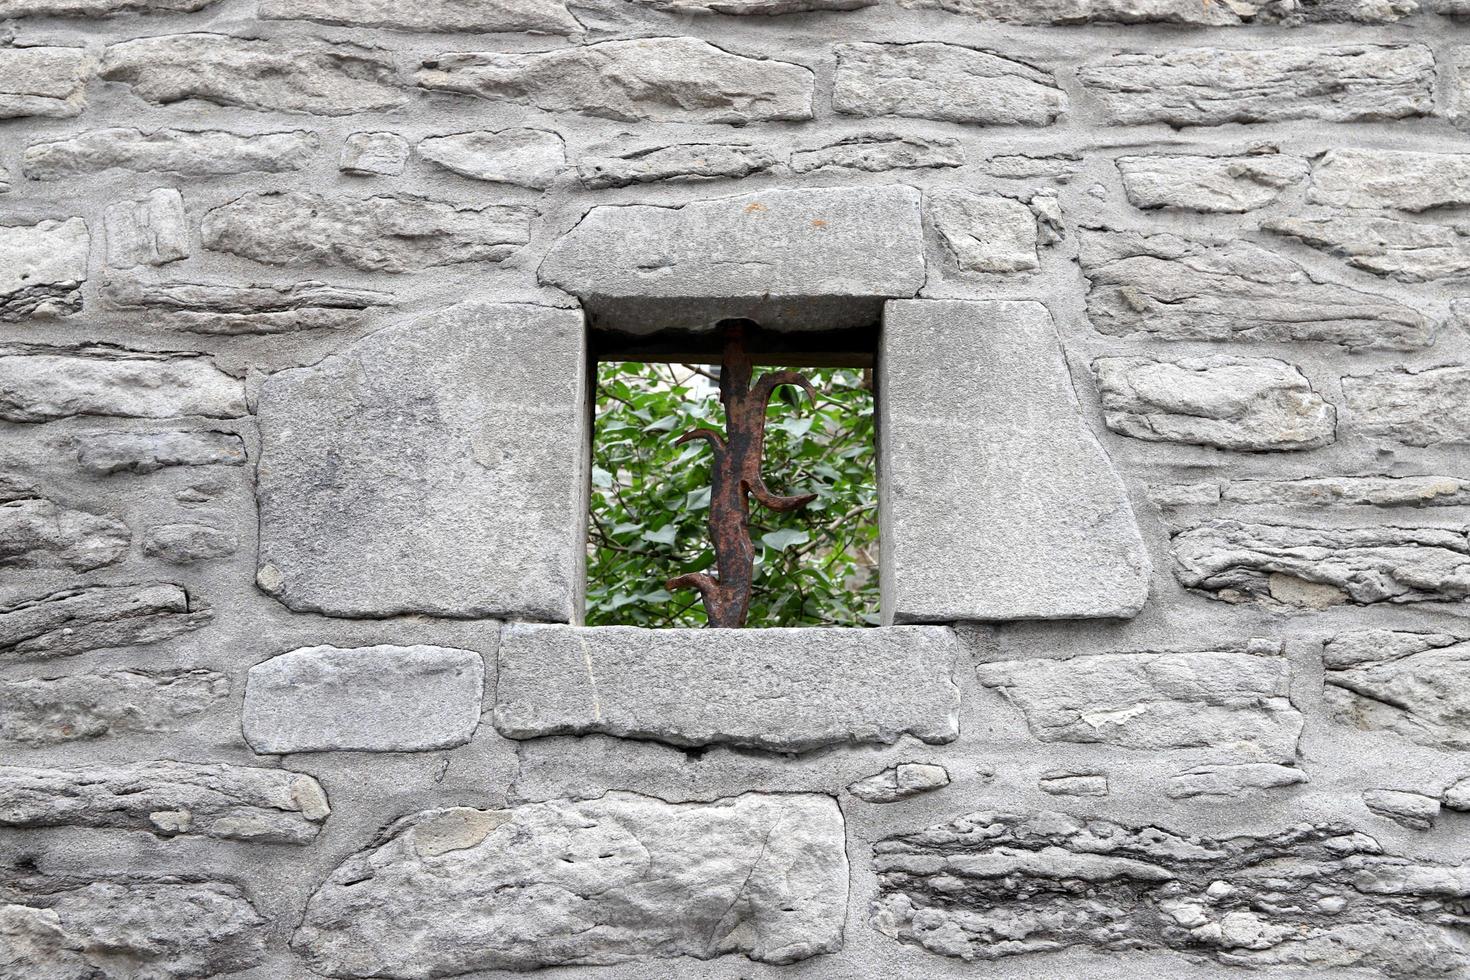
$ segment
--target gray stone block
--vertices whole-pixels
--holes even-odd
[[[849,885],[843,818],[834,798],[817,794],[746,794],[708,804],[672,804],[627,792],[584,802],[557,800],[501,810],[458,808],[423,811],[398,821],[376,845],[347,858],[312,896],[291,945],[316,971],[334,977],[417,978],[564,965],[603,965],[684,956],[707,960],[731,952],[759,962],[785,964],[842,948]],[[663,972],[645,964],[643,976]]]
[[[1392,732],[1420,745],[1461,752],[1470,749],[1470,642],[1450,634],[1373,629],[1341,632],[1324,646],[1325,700],[1336,719],[1358,730]],[[1469,797],[1464,808],[1470,809]]]
[[[104,213],[108,264],[118,269],[142,265],[157,266],[186,258],[190,255],[189,225],[182,195],[173,188],[160,188],[152,191],[141,201],[120,201],[109,205]]]
[[[15,422],[44,422],[76,415],[158,418],[197,415],[212,418],[233,418],[248,415],[243,381],[218,369],[210,358],[191,354],[159,354],[102,346],[82,348],[50,348],[34,346],[15,349],[0,348],[0,419]]]
[[[339,158],[339,171],[356,176],[397,176],[403,172],[409,153],[408,141],[395,133],[385,132],[359,132],[350,134],[345,138]]]
[[[277,285],[271,284],[236,285],[179,281],[156,281],[136,276],[105,280],[101,294],[109,308],[146,313],[147,322],[168,329],[203,335],[246,335],[288,333],[320,329],[348,329],[363,325],[365,310],[395,304],[394,294],[376,290],[336,287],[314,280]]]
[[[1308,199],[1314,203],[1351,208],[1390,208],[1412,212],[1470,204],[1470,154],[1402,151],[1361,148],[1335,148],[1328,151],[1313,167]]]
[[[1239,213],[1257,209],[1272,203],[1289,187],[1300,183],[1307,173],[1307,162],[1299,157],[1269,152],[1229,156],[1214,156],[1158,154],[1118,157],[1115,162],[1130,203],[1140,209],[1170,208],[1208,213]]]
[[[1462,363],[1424,369],[1391,368],[1364,375],[1348,375],[1341,380],[1352,429],[1356,432],[1416,447],[1470,444],[1470,413],[1465,410],[1470,401],[1470,367]]]
[[[204,627],[212,621],[213,612],[176,584],[90,586],[44,595],[0,608],[0,656],[12,659],[40,659],[73,655],[98,649],[151,644]]]
[[[846,629],[645,629],[630,627],[587,628],[511,625],[501,631],[495,727],[506,737],[523,739],[549,735],[599,733],[692,746],[725,743],[788,752],[852,743],[891,743],[906,734],[930,743],[951,742],[958,734],[959,691],[951,675],[961,642],[946,628]]]
[[[34,141],[27,145],[20,161],[23,174],[30,179],[52,181],[115,169],[143,172],[159,171],[194,177],[208,177],[254,172],[277,173],[301,170],[315,157],[321,141],[313,131],[301,130],[247,134],[215,130],[164,129],[144,132],[134,128],[115,127],[87,131],[73,136]]]
[[[887,304],[879,360],[881,559],[882,612],[886,622],[1127,617],[1138,613],[1147,597],[1151,565],[1123,485],[1082,416],[1049,312],[1037,302],[919,300]]]
[[[83,306],[82,286],[88,277],[88,263],[91,239],[83,218],[73,217],[64,221],[46,220],[30,225],[0,227],[0,322],[15,322],[37,317],[65,316],[80,312]]]
[[[361,751],[423,751],[452,748],[469,742],[479,724],[485,665],[479,653],[442,647],[383,645],[350,649],[320,646],[290,651],[253,666],[248,672],[243,705],[243,732],[252,749],[261,754],[342,750]]]
[[[80,114],[86,106],[86,84],[96,70],[95,62],[83,47],[54,47],[46,46],[14,47],[0,48],[0,119],[32,117],[71,118]]]
[[[0,505],[0,572],[6,569],[66,569],[74,571],[88,571],[117,563],[126,556],[132,534],[125,523],[113,517],[64,506],[45,498],[17,499]]]
[[[567,168],[564,142],[557,133],[541,129],[519,128],[496,131],[476,131],[429,137],[420,141],[415,149],[419,157],[449,171],[472,179],[544,190]]]
[[[886,186],[866,188],[778,190],[690,202],[681,206],[611,205],[593,207],[576,227],[553,245],[537,272],[541,281],[576,294],[601,326],[633,333],[647,333],[665,326],[697,330],[725,317],[750,317],[769,327],[808,329],[874,321],[882,297],[913,296],[926,281],[919,193],[910,187]]]
[[[1051,72],[990,52],[948,43],[925,42],[900,44],[872,43],[839,44],[835,49],[837,62],[832,99],[837,113],[866,117],[899,116],[972,124],[1046,126],[1068,108],[1068,99]]]
[[[579,179],[587,189],[602,189],[663,181],[709,180],[719,178],[738,179],[776,166],[777,158],[766,149],[746,144],[675,143],[611,156],[583,155],[577,164]]]
[[[100,476],[122,473],[145,474],[173,466],[243,465],[247,459],[243,439],[235,433],[211,431],[167,430],[163,431],[101,431],[79,433],[75,440],[78,464],[85,472]]]
[[[1360,211],[1324,217],[1278,217],[1262,222],[1263,230],[1298,240],[1327,254],[1343,259],[1348,266],[1402,282],[1419,283],[1459,277],[1470,271],[1470,238],[1462,226],[1418,221],[1405,221],[1379,215],[1362,216]]]
[[[490,33],[521,32],[560,35],[580,33],[583,28],[559,0],[476,0],[468,3],[463,0],[420,0],[407,4],[391,0],[264,0],[259,5],[259,16],[266,19],[306,20],[335,25],[390,28],[413,31]]]
[[[12,680],[0,683],[0,743],[46,745],[140,732],[173,732],[186,725],[191,718],[221,705],[230,692],[230,682],[223,674],[203,668],[154,672],[135,670],[78,673],[69,675]]]
[[[374,333],[314,366],[278,372],[262,388],[258,408],[262,447],[258,473],[260,586],[294,610],[350,616],[382,616],[409,613],[455,616],[501,616],[567,622],[580,616],[586,485],[584,328],[577,312],[529,305],[467,303]]]

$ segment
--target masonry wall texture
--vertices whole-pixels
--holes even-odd
[[[547,979],[1470,977],[1470,4],[1446,0],[0,0],[0,980],[132,980],[501,977],[536,968]],[[651,632],[581,626],[590,333],[702,332],[731,315],[783,331],[876,327],[878,396],[884,628]]]

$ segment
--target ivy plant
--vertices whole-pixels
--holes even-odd
[[[679,435],[700,425],[724,431],[716,371],[703,366],[609,361],[598,366],[589,529],[586,622],[590,625],[703,626],[707,619],[696,591],[668,592],[662,583],[680,573],[712,569],[714,558],[707,529],[711,451],[704,440],[675,445]],[[779,388],[768,409],[764,473],[767,485],[776,494],[817,493],[817,500],[786,515],[753,506],[750,532],[758,553],[748,626],[875,625],[878,621],[877,547],[878,539],[872,384],[870,374],[859,369],[804,369],[817,394],[814,405],[799,388]]]

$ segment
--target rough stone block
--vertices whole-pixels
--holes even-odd
[[[692,37],[652,37],[604,41],[539,53],[450,53],[424,62],[414,79],[424,89],[476,96],[484,99],[533,106],[551,112],[572,112],[627,122],[646,121],[743,124],[760,121],[811,119],[814,76],[809,68],[781,61],[743,57]]]
[[[1173,534],[1175,577],[1186,587],[1230,603],[1255,603],[1319,609],[1345,603],[1463,602],[1470,597],[1470,543],[1464,530],[1388,526],[1322,527],[1245,523],[1232,520],[1214,520]]]
[[[312,776],[286,770],[217,764],[199,764],[165,761],[58,768],[0,766],[0,827],[89,827],[146,830],[161,836],[192,835],[228,840],[304,844],[315,838],[330,811],[323,789]]]
[[[1127,617],[1138,613],[1147,598],[1151,565],[1123,485],[1081,414],[1050,314],[1043,305],[1029,301],[893,301],[886,306],[879,361],[881,557],[882,612],[889,622]]]
[[[820,794],[748,794],[707,804],[671,804],[630,793],[610,793],[596,801],[531,803],[507,810],[443,809],[417,813],[390,827],[381,843],[348,858],[313,895],[291,946],[316,971],[334,977],[412,978],[565,965],[605,965],[681,956],[709,959],[734,952],[759,962],[785,964],[841,949],[849,888],[843,819],[834,799]]]
[[[337,287],[311,280],[286,284],[233,285],[125,277],[105,280],[101,293],[107,305],[115,309],[146,312],[148,322],[171,330],[204,335],[249,335],[287,333],[320,329],[350,329],[363,325],[365,310],[394,305],[395,295],[377,290]]]
[[[1142,336],[1164,340],[1253,341],[1321,341],[1354,349],[1414,350],[1430,346],[1434,339],[1434,325],[1425,315],[1390,298],[1318,279],[1296,262],[1249,242],[1183,238],[1177,235],[1088,230],[1081,234],[1080,263],[1089,283],[1087,311],[1094,328],[1109,336]]]
[[[981,685],[999,690],[1024,716],[1031,733],[1044,742],[1099,743],[1137,750],[1204,749],[1225,758],[1245,758],[1255,761],[1283,762],[1293,760],[1304,719],[1289,699],[1290,667],[1285,657],[1241,651],[1128,653],[985,663],[976,668]]]
[[[132,536],[126,524],[115,518],[61,505],[49,499],[33,498],[0,503],[0,569],[64,569],[81,572],[115,564],[125,556]]]
[[[810,329],[875,321],[882,297],[913,296],[926,281],[919,193],[910,187],[889,187],[779,190],[690,202],[681,206],[622,205],[593,207],[575,228],[552,246],[537,272],[540,280],[576,294],[602,327],[645,334],[662,327],[708,328],[724,317],[749,317],[770,328]]]
[[[1158,23],[1216,27],[1279,21],[1295,13],[1296,4],[1290,0],[1238,0],[1229,4],[1201,4],[1188,0],[900,0],[900,6],[909,9],[938,9],[982,20],[1031,25],[1079,25],[1101,23],[1131,24]]]
[[[0,877],[0,974],[20,980],[110,980],[123,977],[153,980],[207,980],[250,969],[265,960],[269,925],[237,884],[168,876],[124,878],[90,875],[83,879],[9,872]]]
[[[380,27],[412,31],[489,33],[514,32],[560,35],[580,33],[583,29],[561,0],[479,0],[467,3],[462,0],[422,0],[409,4],[388,0],[261,0],[257,15],[266,19],[306,20],[329,24],[359,27]]]
[[[1308,119],[1336,122],[1379,121],[1431,114],[1436,64],[1431,50],[1423,44],[1385,45],[1360,44],[1333,46],[1270,45],[1259,49],[1180,47],[1154,53],[1120,53],[1078,69],[1077,78],[1111,122],[1125,124],[1165,123],[1175,127],[1267,122]]]
[[[1470,442],[1470,413],[1465,410],[1470,401],[1470,365],[1449,365],[1419,370],[1389,369],[1370,374],[1343,377],[1342,386],[1353,430],[1366,435],[1381,437],[1411,446],[1460,445]]]
[[[751,145],[737,144],[686,143],[658,146],[613,156],[582,156],[577,164],[579,179],[587,189],[601,189],[664,181],[687,181],[723,178],[736,179],[767,170],[776,165],[778,159],[767,150]]]
[[[243,705],[243,729],[246,740],[260,754],[325,751],[423,751],[452,748],[469,742],[479,724],[485,665],[478,652],[423,645],[409,647],[382,645],[351,649],[320,646],[293,650],[253,666],[248,672]]]
[[[1115,160],[1129,203],[1140,209],[1167,208],[1212,213],[1240,213],[1264,207],[1274,202],[1286,188],[1299,184],[1308,171],[1303,158],[1270,153],[1230,156],[1209,156],[1158,154],[1119,157]]]
[[[410,149],[407,140],[397,134],[389,132],[357,132],[346,137],[339,159],[339,171],[357,176],[397,176],[403,172]]]
[[[170,466],[243,465],[247,458],[242,438],[234,433],[207,431],[167,430],[163,431],[105,431],[80,433],[75,440],[78,463],[83,470],[94,475],[105,476],[121,473],[146,474]]]
[[[866,172],[882,172],[899,169],[926,169],[959,167],[965,164],[964,148],[957,139],[945,137],[902,136],[890,133],[866,133],[848,137],[820,147],[792,152],[789,162],[791,169],[799,174],[822,170],[846,170]]]
[[[126,268],[141,265],[157,266],[187,258],[190,254],[189,227],[182,195],[173,188],[161,188],[150,192],[142,201],[123,201],[110,204],[103,213],[107,242],[107,262],[114,267]]]
[[[192,177],[213,177],[254,172],[277,173],[296,171],[308,165],[317,154],[320,142],[314,131],[296,130],[245,135],[225,131],[165,129],[146,132],[133,128],[114,127],[88,131],[72,136],[30,142],[21,157],[21,169],[25,176],[34,180],[54,181],[114,169],[141,172],[166,172]]]
[[[1263,222],[1262,229],[1299,240],[1330,255],[1344,259],[1347,265],[1381,276],[1409,283],[1429,282],[1460,276],[1470,271],[1470,236],[1462,226],[1405,221],[1379,216],[1335,216],[1317,218],[1279,217]]]
[[[1202,796],[1238,798],[1261,791],[1303,784],[1309,781],[1306,773],[1292,766],[1270,763],[1245,763],[1237,764],[1202,766],[1168,777],[1165,795],[1172,799],[1184,799]]]
[[[1227,450],[1256,452],[1316,449],[1332,443],[1336,437],[1336,410],[1316,392],[1295,366],[1275,359],[1214,355],[1168,362],[1146,357],[1099,357],[1094,363],[1107,428],[1119,434],[1146,441],[1187,443]]]
[[[1092,772],[1076,772],[1069,770],[1055,770],[1044,773],[1038,780],[1038,788],[1043,792],[1056,796],[1085,797],[1105,797],[1109,795],[1109,784],[1105,774]]]
[[[192,13],[205,8],[218,0],[0,0],[0,18],[23,17],[70,17],[103,18],[126,14],[153,14]]]
[[[1412,830],[1427,831],[1433,828],[1440,814],[1441,802],[1436,797],[1414,792],[1383,789],[1371,789],[1362,792],[1362,800],[1366,808],[1376,815],[1393,821]]]
[[[21,321],[35,317],[67,316],[81,311],[83,305],[82,286],[88,276],[90,237],[86,223],[78,216],[64,221],[46,220],[30,225],[0,227],[0,323]]]
[[[986,125],[1047,126],[1069,107],[1067,98],[1051,72],[997,54],[953,44],[930,42],[896,44],[867,42],[837,45],[835,51],[837,62],[833,93],[833,108],[839,113],[864,117],[897,116]]]
[[[466,207],[415,195],[330,196],[298,191],[249,193],[205,213],[201,227],[204,247],[274,265],[331,264],[366,271],[406,272],[437,266],[476,261],[498,262],[510,256],[528,241],[535,208],[513,205]]]
[[[176,584],[149,585],[90,586],[49,594],[0,608],[0,657],[11,659],[39,659],[68,656],[98,649],[144,645],[157,642],[209,625],[213,613]]]
[[[71,118],[80,114],[86,106],[86,85],[96,69],[95,62],[82,47],[7,47],[0,48],[0,119],[31,117]]]
[[[1470,506],[1470,480],[1447,476],[1345,476],[1341,477],[1311,477],[1280,481],[1254,480],[1231,481],[1219,493],[1219,499],[1231,503],[1257,505],[1314,508],[1342,506],[1411,507]]]
[[[260,526],[258,584],[292,609],[350,616],[383,616],[403,613],[571,621],[581,613],[580,581],[585,539],[584,328],[577,312],[526,305],[468,303],[374,333],[314,366],[278,372],[263,386],[258,407],[262,449],[258,475]]]
[[[1243,832],[1215,839],[1188,835],[1153,824],[1138,826],[1049,812],[1014,814],[980,812],[914,833],[891,836],[873,844],[879,891],[868,920],[880,933],[934,953],[972,961],[1080,947],[1099,953],[1169,949],[1234,968],[1341,973],[1358,967],[1395,977],[1455,975],[1470,966],[1460,923],[1443,914],[1444,902],[1464,890],[1465,866],[1403,857],[1387,851],[1376,840],[1343,824],[1304,822],[1275,833]]]
[[[142,550],[145,555],[175,565],[185,565],[200,561],[232,555],[238,550],[239,542],[235,535],[207,525],[179,522],[161,525],[149,529],[142,537]]]
[[[1391,732],[1423,745],[1450,751],[1470,750],[1470,642],[1450,634],[1373,629],[1342,632],[1323,646],[1325,698],[1337,720],[1361,730]]]
[[[945,188],[929,192],[924,202],[936,231],[960,269],[964,271],[1000,274],[1033,271],[1040,267],[1037,251],[1038,231],[1035,215],[1030,208],[1015,199],[995,194],[977,194],[956,188]]]
[[[706,14],[771,16],[819,11],[841,11],[854,10],[876,5],[880,0],[633,0],[633,2],[672,13],[697,15]]]
[[[15,422],[42,422],[78,415],[160,418],[195,415],[213,418],[232,418],[247,415],[243,381],[219,370],[208,357],[186,354],[155,354],[109,347],[50,348],[36,347],[0,349],[0,419]]]
[[[846,788],[854,796],[868,803],[889,803],[896,802],[945,787],[951,782],[948,771],[941,765],[925,763],[901,763],[852,783]]]
[[[1389,208],[1412,212],[1470,204],[1470,154],[1349,148],[1335,148],[1328,151],[1313,167],[1308,199],[1319,204],[1352,208]]]
[[[229,679],[219,672],[201,669],[159,671],[124,670],[0,681],[0,742],[35,746],[135,733],[174,732],[200,713],[222,706],[230,691]]]
[[[961,643],[948,628],[703,630],[620,627],[589,628],[510,625],[502,630],[494,723],[503,736],[522,739],[551,735],[598,733],[692,746],[725,743],[786,752],[853,743],[890,743],[907,734],[931,743],[952,741],[958,733],[959,690],[951,676]]]
[[[474,179],[544,190],[567,168],[564,143],[560,136],[550,131],[522,128],[491,132],[487,131],[469,132],[425,138],[418,143],[416,151],[421,158],[452,172]]]
[[[131,39],[106,47],[100,73],[105,80],[126,83],[139,98],[161,106],[191,99],[261,111],[297,112],[333,116],[392,109],[408,101],[391,56],[382,48],[316,39],[249,39],[213,33],[191,33]]]

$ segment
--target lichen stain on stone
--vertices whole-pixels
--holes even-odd
[[[434,857],[451,851],[468,849],[480,843],[498,828],[512,819],[512,813],[502,810],[481,810],[465,807],[457,807],[441,811],[413,829],[413,844],[415,852],[421,857]]]

